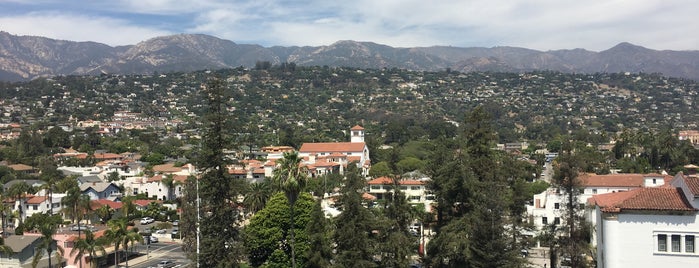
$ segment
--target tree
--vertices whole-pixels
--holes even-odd
[[[224,82],[217,78],[211,78],[203,92],[204,96],[207,101],[207,110],[204,121],[202,142],[197,161],[197,165],[201,170],[200,187],[201,207],[205,209],[201,214],[200,225],[200,254],[197,262],[203,267],[237,267],[242,257],[239,240],[238,187],[234,187],[233,183],[238,183],[231,178],[227,171],[228,160],[223,153],[223,149],[228,147],[228,137],[223,131],[229,127],[225,124],[227,116],[226,112],[224,92],[226,86]]]
[[[118,260],[118,256],[119,246],[122,246],[126,255],[126,267],[128,267],[128,249],[129,243],[138,242],[143,242],[143,238],[138,232],[138,228],[129,228],[128,223],[125,218],[121,218],[117,219],[113,219],[107,222],[108,229],[104,232],[106,239],[115,245],[115,265],[119,263]]]
[[[369,171],[369,176],[375,178],[387,176],[393,174],[393,171],[392,171],[388,162],[382,161],[371,166],[371,168]]]
[[[168,174],[164,176],[161,181],[167,188],[168,193],[167,198],[167,200],[172,200],[174,195],[174,183],[175,185],[174,175],[172,174]]]
[[[400,189],[399,184],[394,181],[394,192],[389,196],[388,205],[383,209],[381,217],[378,217],[376,227],[378,232],[377,237],[377,253],[380,257],[380,267],[407,267],[409,264],[409,257],[412,252],[411,248],[415,243],[414,237],[409,234],[408,227],[414,218],[412,214],[412,207],[408,203],[406,197]]]
[[[104,256],[106,253],[104,246],[105,242],[103,238],[96,239],[94,235],[90,230],[86,230],[85,233],[84,238],[79,236],[74,242],[74,246],[69,255],[75,255],[74,262],[80,262],[82,267],[82,260],[87,253],[90,267],[95,268],[97,267],[97,262],[94,261],[98,253],[100,253]]]
[[[243,203],[249,213],[255,213],[265,207],[265,205],[270,197],[269,181],[264,181],[260,183],[250,183],[244,198]]]
[[[561,246],[562,252],[571,258],[571,266],[576,267],[587,267],[587,263],[583,256],[588,250],[588,240],[582,208],[578,200],[581,193],[580,182],[578,175],[583,166],[587,164],[581,160],[578,156],[573,153],[570,143],[566,143],[563,147],[562,152],[558,159],[558,163],[555,170],[553,178],[553,185],[558,188],[565,197],[564,216],[563,221],[565,222],[566,228],[562,230],[564,234],[557,243]]]
[[[373,214],[363,205],[362,192],[365,186],[366,182],[359,174],[358,168],[353,164],[349,164],[346,173],[345,183],[341,190],[341,195],[339,196],[337,204],[342,213],[335,219],[336,226],[334,236],[336,254],[335,263],[338,267],[375,267],[372,248],[374,247],[370,234],[372,233],[374,220]]]
[[[293,247],[301,247],[300,256],[305,256],[298,261],[302,266],[305,261],[306,252],[309,246],[308,235],[305,231],[310,220],[312,208],[315,202],[310,194],[306,193],[300,194],[297,201],[297,216],[295,217],[296,223],[292,225],[289,221],[290,209],[288,200],[284,194],[280,192],[271,197],[266,206],[252,217],[249,224],[245,229],[245,246],[247,250],[249,263],[255,267],[271,262],[270,258],[275,250],[280,250],[289,255],[286,258],[291,266],[290,249],[292,248],[290,236],[292,232],[291,227],[295,228],[294,233],[299,239],[293,241],[297,244]]]
[[[192,259],[196,259],[196,246],[198,221],[197,200],[197,180],[194,176],[190,176],[185,181],[183,188],[183,196],[181,200],[182,212],[180,216],[180,226],[179,231],[183,240],[182,247],[183,251]]]
[[[23,211],[22,207],[24,206],[23,202],[23,198],[30,190],[31,192],[31,186],[29,186],[26,182],[22,181],[23,182],[16,183],[11,186],[10,187],[7,192],[8,192],[8,196],[14,197],[16,201],[17,203],[18,201],[18,208],[17,210],[19,214],[19,219],[20,225],[23,225]]]
[[[313,268],[322,268],[330,266],[333,254],[331,245],[332,240],[329,220],[325,218],[325,216],[321,206],[321,200],[317,200],[312,209],[309,222],[306,227],[305,231],[308,235],[309,248],[304,256],[306,260],[306,267]]]
[[[301,166],[302,159],[299,157],[297,152],[285,152],[282,158],[277,161],[278,165],[273,178],[275,186],[279,190],[283,191],[289,202],[290,220],[291,256],[291,263],[293,268],[296,268],[294,225],[294,207],[299,195],[303,190],[306,184],[307,176],[305,166]]]
[[[59,225],[63,222],[59,215],[53,215],[42,213],[37,213],[28,218],[26,222],[26,230],[37,230],[41,235],[40,243],[36,247],[35,253],[31,266],[36,267],[43,256],[44,252],[47,252],[48,258],[48,267],[52,267],[51,254],[53,252],[54,248],[60,252],[62,252],[63,248],[57,245],[53,237],[56,233]]]
[[[114,211],[111,207],[107,205],[104,205],[95,210],[95,213],[100,220],[102,224],[104,224],[108,222],[112,217],[114,213]]]

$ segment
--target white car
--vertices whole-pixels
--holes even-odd
[[[158,243],[158,238],[153,236],[150,236],[150,243]]]
[[[159,230],[158,230],[154,233],[159,234],[166,234],[167,230],[165,229],[161,229]]]
[[[142,225],[146,225],[154,222],[154,219],[149,217],[146,217],[142,218],[140,222]]]

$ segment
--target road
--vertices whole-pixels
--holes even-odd
[[[174,262],[176,267],[187,267],[191,262],[186,256],[182,250],[180,244],[174,243],[155,243],[148,246],[147,254],[133,259],[129,261],[129,267],[140,268],[157,267],[157,263],[163,260],[169,260]],[[139,245],[137,249],[140,253],[146,253],[146,245]]]

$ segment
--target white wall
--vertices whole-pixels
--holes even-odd
[[[669,267],[678,268],[699,266],[699,250],[695,240],[695,253],[675,253],[670,251],[671,245],[669,238],[671,234],[692,235],[699,239],[699,218],[696,214],[687,216],[675,215],[645,215],[620,213],[617,219],[603,219],[601,227],[597,227],[598,237],[598,267],[602,268],[629,267]],[[668,252],[657,252],[657,233],[668,234]],[[681,245],[684,252],[684,240]]]

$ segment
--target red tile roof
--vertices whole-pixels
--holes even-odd
[[[599,206],[603,212],[619,212],[631,210],[673,211],[696,211],[685,197],[680,188],[641,188],[628,191],[595,195],[587,200],[589,204]]]
[[[148,178],[147,182],[159,182],[163,180],[166,176],[162,175],[155,175],[155,176]],[[181,183],[185,182],[188,177],[189,176],[183,175],[174,175],[173,177],[172,175],[173,181],[181,182]]]
[[[349,130],[364,130],[364,128],[359,125],[356,125]]]
[[[40,204],[48,199],[48,197],[46,196],[34,196],[30,198],[25,202],[28,204]]]
[[[162,203],[162,200],[142,200],[138,199],[140,200],[134,200],[132,201],[133,203],[134,204],[141,207],[147,207],[150,203],[154,202],[158,203]]]
[[[94,200],[90,201],[90,208],[94,210],[106,205],[115,210],[119,209],[124,205],[120,202],[112,201],[105,199],[97,199],[99,200]]]
[[[154,172],[165,173],[171,173],[178,172],[182,171],[184,167],[176,167],[175,168],[174,163],[169,163],[167,164],[156,165],[152,167]]]
[[[425,183],[423,181],[413,180],[403,180],[398,183],[401,185],[424,185]]]
[[[648,177],[657,177],[665,179],[666,175],[656,174],[617,174],[599,175],[586,173],[579,176],[580,181],[582,186],[587,187],[643,187],[645,178]]]
[[[386,177],[380,177],[371,180],[367,182],[370,185],[379,185],[394,184],[393,179]]]
[[[699,195],[699,178],[695,177],[685,176],[683,176],[683,180],[684,179],[686,184],[689,188],[692,194],[696,196]]]
[[[371,194],[367,193],[363,193],[362,196],[363,199],[368,200],[376,200],[377,198],[377,197]]]
[[[304,143],[300,148],[299,152],[308,153],[331,152],[362,152],[366,146],[364,142],[353,143],[349,142],[337,142],[335,143]]]

